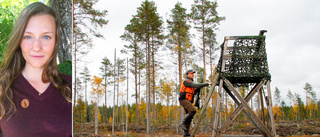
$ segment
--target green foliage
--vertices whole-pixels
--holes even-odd
[[[195,4],[192,5],[192,12],[190,15],[194,22],[196,26],[195,28],[199,30],[198,31],[202,32],[203,31],[207,28],[216,28],[220,21],[224,20],[226,18],[224,17],[218,16],[218,11],[217,13],[216,9],[218,6],[217,2],[213,2],[206,0],[195,0]]]
[[[81,78],[85,83],[85,87],[88,81],[89,81],[91,76],[89,71],[87,67],[88,66],[84,67],[83,72],[80,73],[81,77]]]
[[[166,124],[164,123],[170,124],[174,124],[175,119],[177,114],[178,116],[179,114],[179,106],[171,106],[173,105],[167,106],[160,103],[158,103],[154,106],[156,107],[156,112],[154,112],[158,115],[156,117],[157,121],[154,123],[157,125]],[[112,118],[113,107],[112,106],[106,107],[104,105],[98,107],[101,115],[101,122],[104,123],[109,123],[110,118]],[[80,99],[78,99],[78,102],[76,106],[75,105],[75,110],[76,114],[74,118],[76,122],[80,122],[80,117],[82,120],[84,117],[84,107],[85,103]],[[135,123],[137,119],[137,118],[136,114],[135,116],[136,104],[134,103],[128,106],[129,118],[129,123]],[[115,107],[119,109],[116,111],[116,115],[119,115],[122,119],[117,122],[116,120],[116,123],[121,123],[125,122],[126,113],[126,107],[128,107],[124,104],[120,105],[122,106]],[[145,102],[142,101],[140,107],[139,105],[139,109],[141,116],[140,124],[146,124],[146,106]],[[87,122],[94,122],[94,103],[87,105]],[[80,110],[82,113],[82,115],[80,115]],[[84,122],[83,120],[81,121]]]
[[[73,0],[74,9],[73,24],[73,28],[74,42],[76,45],[76,51],[77,51],[81,54],[87,54],[89,49],[93,46],[92,43],[92,37],[103,38],[105,38],[101,34],[98,29],[98,27],[102,28],[105,24],[106,26],[108,22],[109,21],[104,18],[107,16],[107,10],[104,10],[100,11],[93,8],[93,6],[99,1],[97,0]],[[88,21],[91,23],[90,25],[85,22]]]
[[[116,72],[117,70],[116,74],[113,74],[118,77],[118,81],[119,81],[123,82],[125,79],[126,78],[125,73],[126,70],[125,59],[123,59],[117,58],[115,65],[116,65]]]
[[[190,57],[193,49],[192,48],[190,37],[191,34],[189,33],[190,25],[186,22],[188,22],[188,14],[186,13],[186,9],[181,6],[183,5],[179,2],[177,2],[171,12],[170,18],[167,20],[168,26],[168,28],[170,32],[168,38],[168,43],[167,47],[172,51],[177,54],[178,58],[179,66],[179,71],[182,71],[182,64],[183,60],[189,60],[185,62],[192,62],[192,59],[187,57]]]
[[[18,16],[19,12],[21,11],[25,4],[23,2],[17,1],[10,1],[6,0],[0,2],[0,63],[1,65],[3,55],[5,51],[6,47],[6,43],[9,39],[11,31],[13,30],[14,22]]]
[[[277,103],[279,107],[280,105],[281,98],[280,94],[280,90],[276,87],[275,86],[274,97],[274,102],[276,105]]]
[[[144,68],[143,61],[143,57],[144,57],[142,49],[143,48],[138,45],[142,38],[141,37],[142,27],[140,23],[139,24],[139,20],[137,17],[133,17],[130,21],[130,25],[129,23],[125,28],[125,31],[123,35],[120,36],[121,39],[125,41],[129,42],[129,45],[124,45],[124,49],[121,50],[121,53],[127,54],[131,54],[132,56],[133,57],[128,60],[130,60],[130,64],[134,69],[129,70],[136,76],[137,76],[138,70],[140,70]],[[135,83],[137,83],[137,77],[135,77]]]
[[[290,102],[289,106],[293,106],[292,105],[291,101],[292,103],[294,99],[294,96],[292,92],[290,91],[292,90],[288,90],[287,96]]]
[[[203,78],[203,74],[204,70],[203,67],[198,66],[200,65],[195,64],[194,63],[192,68],[196,71],[197,76],[196,74],[197,78],[196,76],[198,82],[200,82]]]
[[[111,116],[112,118],[112,110],[113,112],[112,107],[106,107],[103,105],[104,106],[99,106],[99,110],[101,114],[101,119],[102,123],[108,123],[108,120]]]
[[[112,68],[113,66],[109,59],[106,57],[104,57],[102,63],[101,61],[102,65],[99,69],[100,69],[102,73],[102,78],[105,80],[105,85],[104,86],[108,86],[106,84],[109,84],[110,83],[109,80],[113,74],[113,70]]]
[[[186,9],[180,6],[183,5],[179,2],[177,2],[174,9],[171,10],[172,14],[171,15],[170,14],[171,20],[167,20],[168,26],[169,32],[170,30],[170,34],[173,38],[172,37],[172,41],[177,41],[174,43],[178,43],[178,41],[184,42],[188,42],[189,38],[188,39],[190,25],[187,24],[187,17]]]
[[[310,101],[315,103],[316,101],[316,94],[314,90],[313,89],[313,88],[310,83],[306,82],[305,85],[304,89],[306,93],[306,98],[309,99],[310,99]],[[308,104],[308,101],[307,102]]]
[[[4,52],[5,52],[6,48],[6,44],[10,37],[10,34],[13,29],[15,20],[16,20],[21,11],[29,4],[40,0],[29,0],[25,1],[21,0],[3,0],[1,1],[0,2],[0,64],[1,64]],[[44,2],[46,1],[41,1]]]
[[[64,63],[60,63],[58,66],[59,68],[59,72],[62,73],[69,75],[72,75],[72,62],[70,61],[65,61]]]
[[[91,104],[87,106],[87,111],[86,115],[87,117],[86,118],[87,122],[94,122],[94,110],[93,112],[94,108],[94,103]]]
[[[160,33],[160,27],[162,24],[163,23],[160,17],[157,12],[157,7],[155,6],[155,2],[146,0],[141,5],[141,7],[138,7],[137,13],[136,17],[138,18],[142,28],[143,25],[145,28],[146,29],[142,29],[142,32],[145,36],[147,40],[148,41],[151,36]]]
[[[299,112],[297,113],[299,113],[298,118],[300,120],[304,120],[302,119],[306,118],[306,111],[304,106],[305,106],[300,97],[301,96],[297,96],[297,103],[299,108]]]
[[[75,113],[74,117],[74,121],[77,122],[81,123],[86,122],[86,104],[80,97],[77,102],[77,106],[76,104],[75,109],[74,115]]]

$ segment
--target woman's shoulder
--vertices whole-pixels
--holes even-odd
[[[72,83],[72,76],[66,74],[60,73],[59,74],[59,75],[61,78],[69,83]]]

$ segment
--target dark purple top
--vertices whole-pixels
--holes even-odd
[[[39,94],[24,77],[21,73],[16,80],[14,80],[12,87],[14,98],[14,102],[16,106],[16,112],[9,118],[10,115],[6,115],[0,120],[2,131],[3,137],[45,137],[70,137],[72,134],[72,104],[67,102],[65,98],[61,95],[60,90],[54,88],[52,82],[45,91],[40,95]],[[65,79],[69,84],[70,89],[72,89],[72,77],[68,75],[60,74],[61,78]],[[27,99],[29,103],[28,107],[24,108],[21,104],[23,99]]]

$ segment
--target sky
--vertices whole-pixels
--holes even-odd
[[[281,92],[281,99],[287,101],[287,96],[288,90],[299,94],[303,102],[305,102],[305,93],[303,88],[306,82],[310,83],[316,93],[318,101],[320,98],[320,82],[318,79],[320,76],[320,63],[318,63],[320,59],[320,8],[317,7],[320,5],[320,0],[240,0],[217,0],[218,6],[217,10],[220,16],[224,16],[226,19],[220,23],[216,32],[218,45],[222,43],[225,36],[258,35],[260,30],[267,30],[266,37],[266,46],[269,69],[271,76],[271,88],[272,94],[276,86]],[[113,64],[115,48],[117,57],[127,58],[125,55],[120,55],[120,51],[126,43],[119,38],[124,32],[124,28],[129,22],[133,15],[137,14],[137,8],[141,6],[142,0],[119,0],[115,1],[101,0],[95,6],[95,8],[108,10],[108,14],[106,18],[110,21],[104,28],[98,28],[105,39],[93,39],[94,46],[87,55],[81,60],[85,60],[92,75],[99,75],[100,71],[101,62],[104,57],[109,58]],[[159,15],[161,16],[164,22],[169,16],[177,0],[159,0],[155,1]],[[182,6],[190,11],[193,0],[180,0]],[[133,80],[133,75],[131,75],[129,87],[130,95],[134,93]],[[201,42],[193,39],[193,44],[199,47]],[[175,74],[166,74],[167,77],[175,77]],[[170,61],[171,57],[162,57],[166,60]],[[172,67],[176,69],[176,66],[165,64],[168,67]],[[128,103],[134,103],[132,97]],[[112,99],[108,100],[108,104],[112,104]],[[171,53],[161,53],[165,56]],[[286,102],[288,106],[290,102]],[[219,57],[220,52],[217,52]],[[177,80],[175,78],[170,79]]]

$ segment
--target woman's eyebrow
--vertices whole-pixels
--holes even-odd
[[[50,31],[48,32],[44,32],[41,34],[45,34],[50,33],[54,34],[55,33]],[[23,32],[26,33],[32,34],[34,32],[25,31],[27,32]]]

